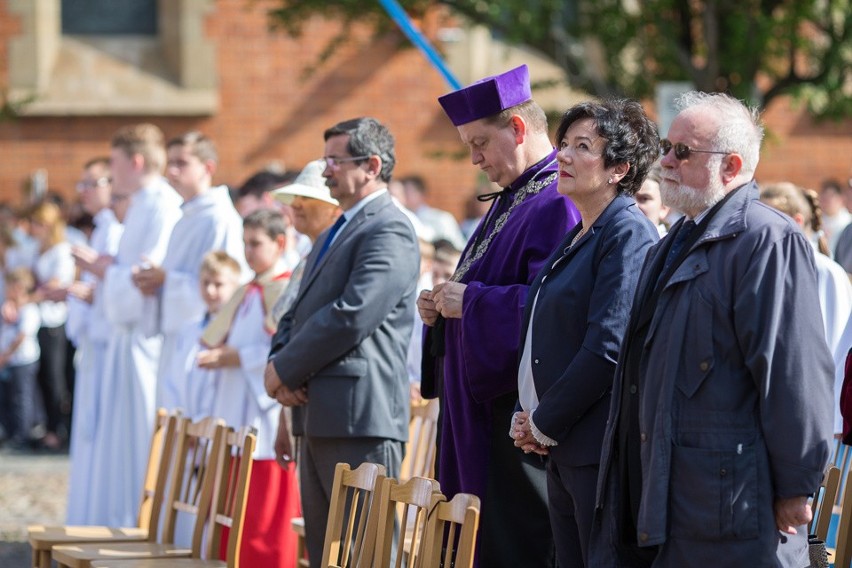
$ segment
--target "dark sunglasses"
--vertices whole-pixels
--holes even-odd
[[[702,150],[691,148],[685,144],[681,143],[673,143],[667,139],[662,139],[660,142],[660,149],[661,157],[667,155],[673,147],[676,159],[680,160],[680,161],[688,159],[691,153],[726,154],[730,152],[718,151]]]

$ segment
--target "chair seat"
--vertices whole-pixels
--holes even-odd
[[[143,542],[138,543],[63,545],[53,547],[53,559],[61,565],[69,566],[73,568],[88,568],[93,560],[102,560],[133,559],[140,558],[157,558],[190,557],[191,549],[170,544],[164,544]]]
[[[92,568],[226,568],[228,563],[218,560],[209,560],[189,558],[169,559],[152,559],[112,560],[102,560],[96,561],[91,564]]]
[[[34,549],[48,548],[56,544],[87,542],[121,542],[144,541],[148,537],[148,530],[135,527],[117,528],[104,526],[56,526],[32,525],[28,528],[28,538],[31,545]]]

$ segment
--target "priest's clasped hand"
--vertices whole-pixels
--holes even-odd
[[[428,326],[433,326],[437,320],[438,316],[440,315],[435,306],[433,299],[433,292],[430,290],[422,290],[420,293],[416,303],[422,321]]]
[[[436,310],[445,318],[462,318],[463,299],[467,284],[449,281],[444,283],[436,285],[432,291],[432,297]]]

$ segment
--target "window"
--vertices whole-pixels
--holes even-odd
[[[63,35],[157,35],[157,9],[156,0],[61,0],[61,30]]]
[[[9,97],[13,102],[28,101],[21,110],[23,116],[79,115],[146,116],[201,116],[213,114],[218,106],[217,78],[215,44],[204,35],[205,16],[215,8],[215,0],[8,0],[8,10],[20,20],[21,33],[8,39],[9,67]]]

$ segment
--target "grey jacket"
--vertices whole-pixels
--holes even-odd
[[[640,544],[661,546],[654,566],[806,566],[806,543],[801,536],[781,540],[774,521],[773,500],[809,494],[817,489],[828,458],[832,427],[833,385],[832,360],[825,343],[818,298],[812,247],[790,219],[757,201],[757,186],[750,182],[725,203],[663,289],[649,326],[640,375],[639,427],[641,432],[642,492],[637,530]],[[593,566],[620,566],[612,557],[614,485],[619,478],[611,460],[620,400],[622,372],[617,370],[609,423],[605,436],[597,498],[599,518],[593,548]],[[648,272],[666,248],[656,244],[645,262],[637,294],[650,285]]]
[[[419,272],[419,251],[412,225],[385,194],[371,201],[345,225],[318,265],[314,267],[320,247],[316,247],[307,258],[305,272],[298,295],[290,309],[282,318],[272,343],[270,359],[284,384],[293,390],[307,384],[309,402],[304,409],[304,435],[323,437],[375,437],[406,441],[408,433],[409,389],[405,363],[407,346],[412,332],[415,288]],[[322,243],[328,234],[323,232],[316,242]]]

